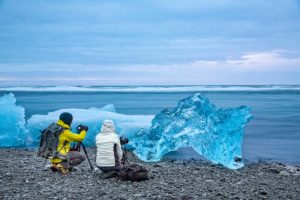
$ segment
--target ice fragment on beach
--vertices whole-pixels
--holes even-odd
[[[244,106],[234,109],[219,109],[209,102],[209,100],[197,93],[187,98],[179,101],[177,107],[171,110],[166,109],[156,115],[152,121],[152,125],[149,132],[145,131],[138,133],[132,142],[135,147],[134,151],[143,161],[159,161],[167,152],[175,151],[180,148],[190,146],[201,155],[215,163],[219,163],[229,168],[234,169],[240,168],[244,165],[242,159],[242,147],[243,135],[245,126],[252,116],[249,107]]]
[[[24,146],[25,138],[26,134],[25,123],[26,125],[25,118],[25,109],[22,107],[16,105],[16,99],[12,93],[5,95],[2,97],[0,97],[0,122],[1,120],[0,127],[0,146],[3,147],[13,147]]]

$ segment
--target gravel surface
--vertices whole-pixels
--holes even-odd
[[[63,175],[53,172],[49,169],[44,172],[44,160],[36,156],[36,152],[32,150],[10,149],[0,149],[1,154],[0,163],[0,199],[92,199],[203,199],[300,199],[300,168],[293,166],[287,166],[283,164],[265,163],[262,162],[245,165],[247,166],[238,170],[230,170],[218,165],[216,165],[203,161],[196,161],[192,160],[186,161],[165,160],[157,163],[143,163],[130,154],[129,159],[129,163],[139,163],[145,166],[149,171],[149,180],[142,182],[125,182],[115,178],[103,180],[101,170],[94,171],[89,168],[87,161],[77,168],[77,171],[71,172],[67,175]],[[88,151],[93,164],[95,164],[95,149],[90,148]]]

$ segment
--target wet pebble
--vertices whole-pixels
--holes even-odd
[[[286,171],[282,171],[278,174],[285,176],[289,176],[290,174]]]

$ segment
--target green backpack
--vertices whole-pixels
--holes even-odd
[[[62,133],[64,129],[60,126],[55,123],[52,123],[45,129],[41,132],[40,143],[38,151],[38,155],[42,157],[47,159],[56,157],[58,154],[57,149],[59,141],[59,137],[61,133]]]

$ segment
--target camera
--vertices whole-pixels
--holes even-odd
[[[78,125],[77,128],[76,128],[78,133],[79,133],[83,130],[88,131],[88,127],[83,125]]]
[[[121,145],[125,145],[126,144],[129,142],[128,138],[122,137],[120,137],[120,141]]]

